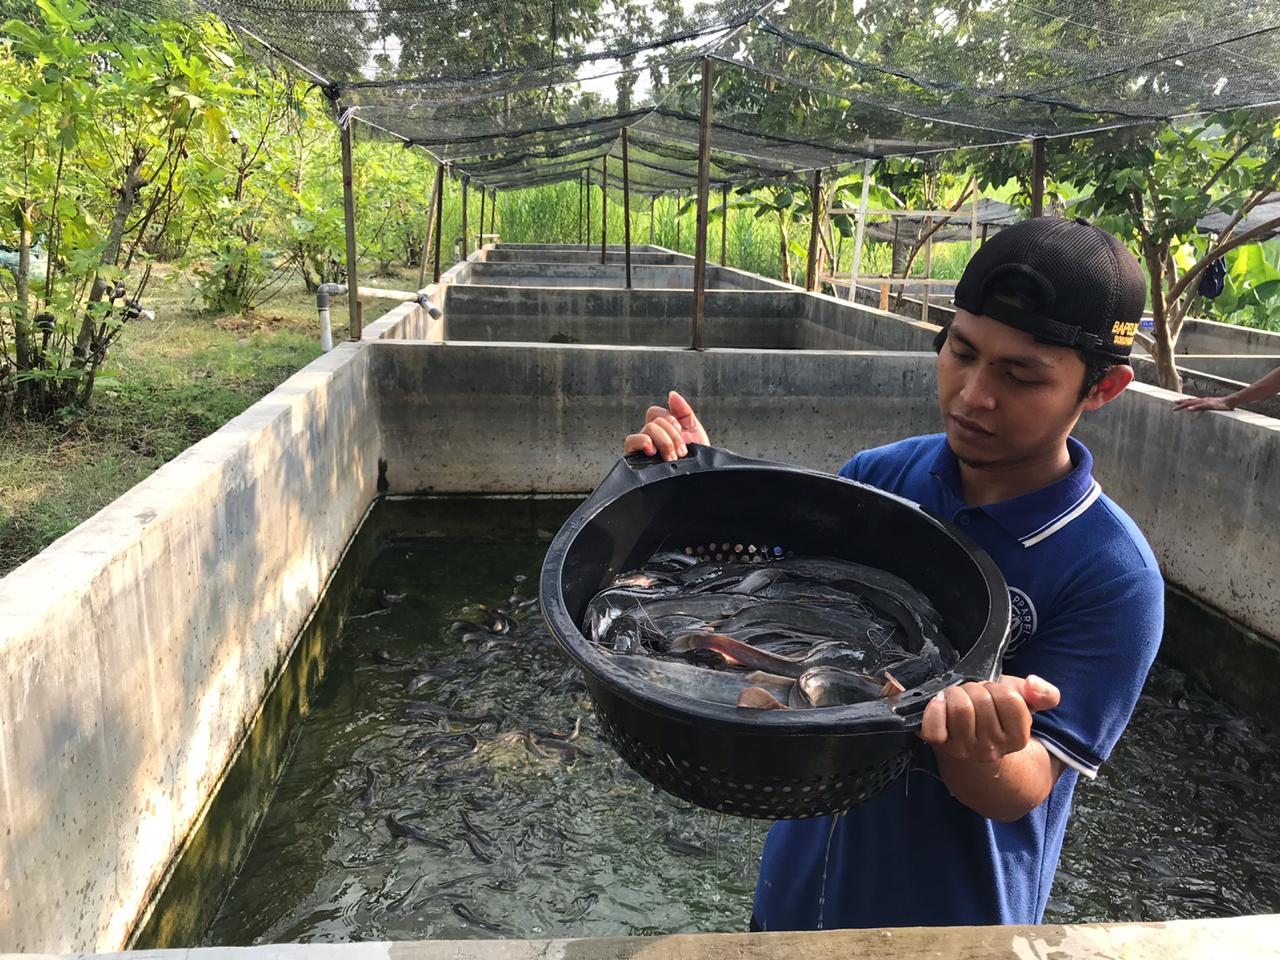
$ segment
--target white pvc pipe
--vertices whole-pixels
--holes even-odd
[[[318,309],[321,332],[321,342],[322,350],[327,353],[333,349],[332,332],[329,307],[325,306]]]
[[[856,226],[854,251],[850,277],[848,300],[854,303],[861,262],[869,197],[870,182],[873,160],[867,159],[864,163],[861,202]]]

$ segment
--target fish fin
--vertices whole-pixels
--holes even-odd
[[[770,692],[760,687],[747,687],[740,692],[737,702],[739,708],[772,710],[770,709],[790,709],[787,705],[782,703]]]
[[[904,692],[906,688],[886,669],[884,675],[886,681],[879,694],[880,698],[894,698]]]

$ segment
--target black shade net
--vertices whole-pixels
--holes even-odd
[[[712,184],[742,183],[892,156],[914,156],[1049,137],[1086,135],[1111,128],[1280,102],[1280,0],[1149,0],[1140,4],[1106,0],[862,0],[854,4],[835,0],[399,0],[100,0],[106,5],[147,13],[188,15],[199,7],[221,16],[255,50],[323,86],[342,121],[361,131],[422,147],[479,183],[504,189],[601,175],[601,159],[610,155],[610,182],[621,175],[619,133],[629,128],[630,184],[641,193],[679,192],[696,184],[701,60],[711,57],[715,71],[710,128]]]

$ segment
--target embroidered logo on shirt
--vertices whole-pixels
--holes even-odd
[[[1005,656],[1014,652],[1017,647],[1035,632],[1037,625],[1037,613],[1031,600],[1026,593],[1015,587],[1009,587],[1011,606],[1010,639]]]

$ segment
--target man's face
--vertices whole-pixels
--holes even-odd
[[[939,399],[949,445],[960,461],[975,467],[1013,467],[1055,451],[1072,429],[1084,406],[1079,396],[1085,373],[1085,364],[1073,349],[1040,344],[1029,334],[989,318],[958,309],[938,359]]]

